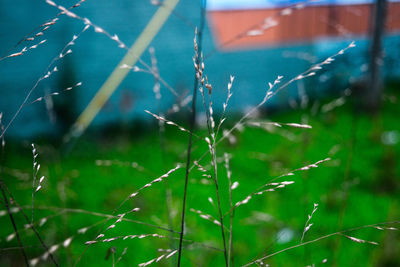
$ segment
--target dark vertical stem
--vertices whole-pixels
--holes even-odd
[[[14,218],[11,212],[7,196],[5,190],[5,185],[2,179],[0,177],[0,188],[6,209],[13,227],[22,255],[23,255],[26,266],[29,266],[29,262],[22,242],[19,235],[18,229],[15,222]],[[1,163],[0,169],[1,173],[3,173],[4,161],[5,150],[4,152],[5,145],[5,141],[3,135],[0,139],[1,151],[1,158],[0,165]],[[1,121],[2,117],[2,113],[0,113],[0,130],[3,132],[4,128]]]
[[[26,214],[20,205],[15,201],[15,205],[16,205],[23,216],[28,225],[35,234],[37,237],[40,243],[46,252],[49,253],[49,256],[54,265],[58,267],[59,266],[53,255],[49,250],[48,246],[45,243],[41,237],[39,233],[34,226],[30,221],[29,217]],[[10,197],[10,198],[14,199],[13,195],[4,183],[1,183],[2,187],[2,189],[4,188],[7,192]]]
[[[187,194],[188,180],[190,168],[191,158],[192,137],[192,133],[193,133],[196,115],[196,106],[197,88],[198,80],[199,79],[195,78],[193,94],[192,101],[192,109],[190,121],[190,126],[189,130],[190,130],[188,145],[187,152],[186,169],[185,174],[185,178],[184,193],[183,200],[182,213],[181,222],[180,235],[178,253],[178,262],[177,266],[179,267],[180,265],[182,253],[182,245],[184,233],[184,222],[185,218],[186,202]]]
[[[178,254],[178,261],[177,266],[179,267],[181,263],[182,251],[182,246],[184,234],[184,229],[185,215],[186,205],[187,191],[191,161],[192,136],[194,129],[196,117],[196,110],[197,88],[199,82],[195,71],[193,91],[192,104],[192,109],[191,113],[189,131],[190,129],[187,152],[185,179],[184,191],[182,211],[181,223],[179,243]],[[202,52],[202,40],[204,25],[205,18],[206,0],[201,0],[201,8],[200,21],[200,25],[198,33],[198,54],[196,60],[196,64],[199,64],[199,57]]]
[[[0,186],[4,202],[6,208],[12,224],[16,237],[18,241],[21,252],[24,258],[24,259],[26,266],[29,266],[29,262],[26,254],[24,248],[23,244],[20,238],[16,224],[12,214],[10,210],[8,199],[6,193],[4,189],[4,184],[2,180],[0,180]]]
[[[376,0],[375,5],[372,5],[372,9],[373,13],[371,17],[373,18],[372,24],[372,39],[370,59],[370,67],[369,69],[370,73],[369,82],[369,86],[367,94],[366,104],[370,111],[376,114],[379,110],[382,92],[382,73],[381,68],[383,64],[383,53],[382,44],[384,33],[386,13],[387,0]]]

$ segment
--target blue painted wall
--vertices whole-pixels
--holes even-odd
[[[218,52],[206,59],[206,72],[213,86],[215,108],[221,107],[226,95],[226,89],[230,74],[236,77],[232,90],[234,94],[230,103],[231,109],[240,110],[259,102],[264,95],[268,83],[280,75],[290,78],[306,69],[311,65],[310,61],[293,57],[296,53],[306,53],[312,55],[314,60],[323,59],[346,46],[352,40],[323,39],[310,43],[252,49],[240,51]],[[73,53],[57,63],[59,71],[43,82],[36,88],[28,103],[49,92],[60,91],[66,86],[81,82],[82,86],[53,98],[57,103],[72,108],[77,115],[83,110],[126,52],[108,38],[89,29],[72,47]],[[0,112],[3,112],[3,124],[7,124],[16,111],[31,88],[43,73],[49,63],[59,52],[68,41],[84,27],[83,23],[65,16],[60,16],[58,23],[50,28],[39,40],[46,39],[47,42],[19,57],[9,58],[0,62]],[[151,45],[155,48],[160,73],[163,78],[182,95],[191,92],[194,72],[192,63],[194,30],[192,25],[199,25],[199,1],[181,0],[176,9],[176,14],[171,16]],[[112,34],[116,34],[129,46],[133,43],[158,8],[145,1],[121,0],[117,1],[97,0],[89,0],[74,10],[79,16],[86,17]],[[149,117],[143,110],[157,111],[157,105],[153,92],[154,79],[151,75],[144,73],[130,73],[96,118],[94,124],[103,124],[108,122],[125,121],[138,117]],[[0,0],[0,55],[2,55],[23,37],[37,26],[56,15],[59,11],[42,1],[20,0],[21,1]],[[305,87],[315,96],[337,82],[337,76],[344,82],[361,75],[360,67],[365,63],[368,46],[368,41],[357,37],[358,46],[342,57],[341,62],[334,63],[324,75],[308,80]],[[44,101],[24,106],[21,113],[6,133],[11,136],[29,136],[40,133],[53,132],[56,127],[52,122]],[[398,35],[386,37],[386,47],[388,56],[386,74],[390,76],[399,76],[400,41]],[[269,105],[282,105],[287,103],[289,97],[297,97],[296,83],[293,86],[272,99]],[[161,109],[166,110],[177,100],[166,88],[162,87]],[[211,32],[207,25],[204,36],[204,51],[206,55],[215,48]],[[65,7],[72,5],[73,1],[58,1]],[[27,44],[23,43],[10,53],[18,52]],[[141,58],[150,64],[149,53]]]

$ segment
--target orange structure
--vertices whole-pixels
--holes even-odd
[[[373,6],[370,4],[355,4],[351,5],[323,5],[319,6],[315,5],[310,6],[298,5],[284,8],[280,7],[279,8],[224,10],[209,10],[208,15],[211,28],[218,47],[223,50],[229,50],[233,49],[290,43],[299,43],[309,41],[321,37],[341,37],[362,36],[368,33],[370,29],[370,20]],[[386,23],[386,32],[391,32],[400,31],[400,2],[388,2],[388,11]]]

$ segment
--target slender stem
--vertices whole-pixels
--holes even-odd
[[[177,266],[179,267],[181,262],[182,250],[182,245],[184,233],[184,227],[185,213],[186,207],[187,189],[188,185],[189,171],[191,160],[192,137],[193,133],[196,115],[196,106],[197,88],[198,80],[199,79],[195,78],[192,102],[192,110],[190,122],[190,126],[189,131],[190,129],[189,138],[187,152],[186,166],[185,177],[184,193],[183,200],[182,213],[181,222],[180,235],[178,253],[178,261]]]
[[[211,120],[212,120],[210,111],[211,109],[211,94],[209,94],[209,108],[207,108],[206,103],[204,92],[204,87],[203,89],[201,85],[201,93],[203,102],[204,110],[205,108],[207,127],[209,136],[212,138],[212,143],[213,144],[209,143],[209,148],[211,156],[212,157],[211,162],[213,167],[214,177],[214,181],[216,188],[217,199],[219,218],[221,229],[221,233],[223,244],[224,249],[225,265],[228,266],[228,260],[226,244],[226,240],[224,230],[223,217],[225,216],[222,214],[221,203],[219,193],[217,170],[216,149],[216,143],[214,129]]]
[[[212,140],[212,144],[209,140],[209,148],[211,156],[212,157],[211,162],[213,167],[214,177],[214,181],[216,188],[217,199],[218,209],[220,220],[219,218],[221,228],[221,232],[224,250],[225,264],[228,267],[228,258],[227,254],[226,241],[224,229],[223,219],[224,215],[222,214],[221,203],[219,192],[217,171],[216,148],[216,136],[214,130],[214,122],[212,116],[212,108],[211,93],[212,87],[208,83],[206,75],[205,77],[207,82],[205,86],[209,90],[208,95],[209,93],[208,102],[208,106],[207,108],[205,97],[203,85],[204,81],[203,74],[204,76],[204,66],[203,57],[201,53],[201,62],[197,63],[198,69],[198,76],[201,80],[200,92],[202,96],[203,104],[206,115],[206,119],[208,132],[209,136]]]
[[[228,183],[229,181],[228,187],[229,185],[229,200],[230,210],[233,210],[230,214],[230,224],[229,222],[230,227],[229,231],[228,256],[228,267],[233,266],[233,222],[234,212],[233,208],[232,191],[232,183],[230,167],[229,162],[229,156],[226,152],[225,155],[225,161],[227,173]]]
[[[18,241],[20,250],[23,255],[26,266],[29,266],[29,262],[26,254],[24,248],[23,244],[20,238],[16,224],[12,214],[10,210],[8,199],[6,195],[6,193],[4,189],[4,184],[2,180],[0,180],[0,186],[4,202],[6,209],[11,221],[12,225],[14,229],[15,234]]]
[[[223,216],[222,212],[220,199],[219,192],[218,182],[217,177],[217,166],[215,146],[215,142],[214,141],[213,152],[212,150],[214,173],[214,180],[216,188],[217,200],[219,215],[220,218],[221,232],[224,250],[225,264],[227,267],[228,265],[228,260],[226,244],[226,240],[224,231]]]
[[[233,224],[234,210],[230,215],[230,227],[229,244],[229,248],[228,253],[229,253],[228,257],[229,261],[229,266],[233,266],[234,261],[233,250]]]
[[[116,251],[112,250],[112,260],[113,262],[112,266],[115,267],[115,252]]]
[[[217,201],[218,206],[219,220],[221,228],[221,234],[223,243],[225,263],[225,266],[228,267],[228,259],[223,219],[224,215],[222,213],[221,204],[221,200],[219,192],[218,180],[217,171],[216,148],[216,136],[214,130],[214,121],[212,117],[212,103],[211,98],[212,86],[208,83],[207,76],[204,76],[204,68],[203,55],[201,50],[197,49],[196,38],[195,41],[195,54],[196,60],[195,64],[196,74],[196,79],[200,81],[201,84],[199,89],[201,94],[204,108],[206,115],[207,127],[209,136],[213,142],[211,142],[209,138],[205,138],[209,146],[209,150],[212,158],[211,161],[213,167],[214,177],[214,181],[216,189]],[[204,89],[204,85],[208,89],[208,107],[206,104]],[[202,28],[204,21],[204,5],[202,8]],[[188,165],[186,170],[190,171],[190,165]],[[206,80],[206,85],[203,84]],[[205,1],[203,3],[205,6]]]
[[[192,110],[191,114],[189,131],[190,131],[188,143],[186,164],[185,181],[183,201],[181,222],[180,235],[178,253],[178,261],[177,266],[179,267],[181,263],[182,251],[182,246],[184,234],[184,228],[185,216],[186,204],[188,181],[191,164],[191,156],[192,140],[193,132],[195,124],[196,116],[196,110],[197,88],[199,82],[195,71],[192,104]],[[197,54],[196,63],[199,64],[199,56],[202,50],[202,32],[203,34],[205,16],[206,0],[202,0],[201,12],[200,21],[200,27],[198,33],[198,49],[199,53]]]
[[[36,153],[34,147],[33,148],[33,158],[32,175],[32,192],[31,199],[32,197],[31,206],[31,222],[33,225],[34,217],[34,200],[35,188],[37,172],[35,172],[35,166],[36,168],[35,160],[36,162],[35,155]]]
[[[42,246],[49,255],[51,260],[55,266],[59,266],[53,255],[49,250],[48,246],[46,245],[44,241],[41,237],[39,233],[34,226],[30,221],[29,217],[26,214],[22,208],[15,200],[15,199],[10,191],[6,186],[4,183],[1,183],[4,188],[12,199],[14,199],[14,202],[23,216],[28,225],[30,229],[34,232]]]
[[[23,255],[26,266],[29,266],[29,262],[22,242],[19,235],[18,229],[15,222],[14,218],[10,210],[10,208],[7,196],[5,190],[6,186],[1,178],[0,179],[0,188],[2,193],[4,204],[5,206],[11,222],[18,242],[19,248],[21,252]],[[2,136],[1,138],[0,136],[1,148],[0,169],[1,173],[3,173],[4,164],[4,160],[5,150],[4,152],[5,147],[5,143],[4,136]],[[3,131],[4,129],[1,119],[2,119],[2,113],[0,113],[0,130]]]
[[[209,150],[212,158],[211,161],[213,167],[214,177],[214,181],[216,188],[217,199],[218,209],[220,220],[221,232],[224,250],[225,264],[228,267],[228,260],[226,244],[226,240],[224,230],[223,217],[225,216],[222,214],[221,203],[219,193],[217,170],[216,149],[216,136],[214,130],[213,120],[211,111],[212,109],[211,93],[211,89],[209,89],[208,107],[207,108],[205,97],[203,85],[203,73],[204,69],[203,58],[201,54],[201,62],[197,65],[199,69],[198,71],[198,75],[202,81],[201,83],[200,90],[202,97],[204,109],[206,114],[206,118],[208,133],[213,142],[209,141]],[[205,86],[207,87],[207,83]]]

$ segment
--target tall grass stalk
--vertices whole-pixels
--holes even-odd
[[[186,165],[185,178],[184,190],[181,217],[180,234],[178,250],[178,267],[181,265],[182,251],[182,246],[184,234],[185,222],[186,203],[188,186],[190,168],[191,164],[192,137],[196,120],[196,107],[197,93],[197,89],[199,82],[198,77],[195,71],[193,89],[192,106],[191,115],[189,123],[190,125],[190,129],[187,151]],[[200,17],[200,25],[199,30],[195,29],[195,34],[194,43],[195,49],[202,53],[202,46],[204,23],[205,25],[206,0],[202,0],[202,3]],[[195,60],[198,65],[200,61],[198,53]],[[199,45],[197,45],[196,37],[198,34]]]
[[[196,89],[198,82],[197,78],[195,78],[195,90],[193,91],[191,119],[190,120],[189,137],[187,149],[186,167],[184,188],[183,201],[181,215],[180,237],[179,241],[178,258],[178,267],[179,267],[181,263],[182,251],[182,244],[184,235],[186,204],[188,185],[189,176],[191,160],[192,139],[195,121],[196,115],[196,107],[197,91]]]
[[[40,190],[44,176],[39,179],[37,177],[40,167],[36,159],[38,155],[36,148],[32,143],[33,164],[32,183],[32,205],[20,206],[1,178],[0,185],[4,204],[18,242],[18,247],[27,266],[36,265],[40,259],[49,257],[54,265],[59,266],[53,254],[61,246],[67,248],[77,234],[85,233],[88,229],[98,227],[97,234],[86,242],[86,247],[75,262],[77,266],[90,246],[129,239],[155,238],[168,239],[169,249],[160,250],[163,254],[139,264],[143,267],[176,256],[178,266],[182,266],[183,241],[190,246],[194,245],[224,253],[225,266],[229,267],[234,266],[234,219],[236,208],[246,204],[255,197],[278,190],[295,183],[294,174],[314,168],[331,159],[327,158],[291,171],[264,182],[256,189],[247,194],[241,201],[233,202],[232,191],[238,186],[238,182],[232,182],[232,175],[230,163],[231,155],[224,153],[224,157],[229,189],[229,210],[223,213],[222,202],[226,200],[223,196],[218,175],[218,167],[217,146],[237,129],[243,126],[262,127],[269,125],[280,127],[285,126],[310,129],[309,124],[267,122],[249,120],[250,117],[280,91],[297,81],[301,81],[314,75],[350,48],[355,46],[353,42],[345,48],[321,62],[313,65],[308,69],[284,82],[284,76],[279,76],[266,87],[264,98],[246,113],[229,129],[223,131],[221,138],[219,133],[224,121],[229,100],[232,95],[231,88],[235,77],[231,76],[228,85],[228,93],[217,128],[214,120],[212,94],[213,89],[206,76],[202,45],[206,11],[206,0],[201,0],[200,26],[195,30],[194,47],[195,54],[193,60],[195,70],[191,108],[181,105],[189,110],[189,128],[185,129],[175,122],[166,119],[160,108],[160,85],[165,86],[174,96],[179,97],[178,93],[160,76],[154,52],[150,48],[151,66],[138,57],[138,62],[142,63],[145,69],[134,66],[122,65],[117,67],[130,69],[134,72],[143,72],[154,76],[154,91],[157,102],[156,114],[145,111],[159,120],[160,151],[164,154],[164,123],[175,126],[189,134],[186,153],[185,172],[182,205],[179,231],[173,230],[173,221],[171,217],[170,192],[167,184],[165,183],[168,219],[168,228],[139,220],[127,219],[126,215],[138,212],[139,208],[135,207],[116,215],[117,211],[123,208],[126,203],[137,196],[142,190],[162,181],[179,168],[179,164],[174,168],[129,194],[110,214],[87,211],[89,210],[49,207],[34,207],[34,194]],[[197,166],[207,173],[207,170],[198,163],[210,153],[211,176],[216,190],[218,215],[214,217],[195,209],[189,209],[220,227],[221,235],[219,241],[223,242],[223,250],[191,239],[185,239],[185,220],[187,205],[189,176],[193,167]],[[41,33],[56,23],[60,14],[82,21],[85,25],[82,31],[73,38],[50,63],[43,74],[31,88],[5,128],[1,124],[1,112],[0,119],[2,148],[4,153],[4,138],[7,130],[26,105],[41,101],[45,98],[81,85],[80,83],[61,91],[40,97],[33,101],[29,101],[33,92],[41,82],[58,71],[56,62],[72,52],[70,48],[79,37],[90,28],[114,41],[122,49],[129,50],[119,37],[110,33],[87,18],[78,16],[72,10],[86,0],[82,0],[68,9],[49,0],[45,2],[61,11],[52,19],[39,27]],[[100,217],[100,221],[80,229],[74,234],[67,237],[63,242],[47,246],[36,228],[49,219],[65,213],[77,213]],[[244,265],[261,264],[269,258],[289,250],[308,245],[333,236],[342,236],[354,242],[376,245],[376,242],[360,239],[349,234],[357,230],[368,228],[383,230],[394,230],[398,228],[385,226],[400,223],[399,221],[366,225],[336,232],[308,241],[304,241],[305,235],[312,225],[310,221],[318,206],[314,203],[314,208],[305,223],[300,243],[255,259]],[[41,256],[29,260],[21,238],[21,232],[26,231],[18,229],[11,205],[15,205],[27,224],[26,230],[32,229],[45,251]],[[269,18],[234,37],[226,43],[222,44],[224,46],[245,36],[256,35],[276,26],[273,18],[289,15],[295,9],[303,8],[304,4],[296,4],[281,11]],[[151,233],[124,234],[114,235],[110,230],[120,226],[121,221],[147,226],[159,231],[166,231],[167,236],[155,232]],[[195,134],[197,91],[201,94],[207,125],[207,137],[200,137]],[[208,150],[197,160],[192,159],[194,136],[201,142],[207,141]],[[0,60],[20,56],[46,42],[42,40],[34,45],[11,55],[8,51]],[[57,214],[34,220],[34,210],[56,211]],[[126,253],[126,247],[117,259],[115,246],[109,249],[112,257],[112,266],[116,265]],[[26,215],[23,208],[32,212],[31,219]],[[286,177],[291,177],[290,181],[276,181]],[[229,215],[225,222],[229,221],[229,227],[224,225],[224,217]],[[177,240],[179,243],[177,248],[174,244]],[[348,168],[346,170],[345,180],[348,175]],[[162,2],[154,1],[161,6]]]
[[[232,183],[230,164],[230,156],[228,153],[224,153],[225,166],[227,174],[229,190],[229,202],[230,210],[233,210],[230,214],[229,232],[228,251],[228,266],[233,266],[234,262],[233,261],[233,222],[234,212],[233,207],[232,190],[234,189],[234,185]]]
[[[219,219],[221,230],[221,235],[223,244],[225,261],[225,265],[228,266],[228,257],[224,227],[223,219],[223,215],[221,207],[221,199],[219,187],[218,182],[218,174],[217,167],[218,165],[216,157],[216,146],[215,123],[213,117],[213,112],[211,96],[212,92],[212,85],[208,83],[207,77],[204,73],[205,65],[203,60],[203,56],[204,55],[200,54],[200,61],[198,64],[194,63],[197,75],[200,82],[199,90],[201,94],[204,110],[205,110],[208,135],[205,139],[208,145],[211,158],[211,165],[213,169],[213,175],[216,192],[217,200],[217,206],[219,215]],[[206,103],[204,89],[208,90],[208,106]],[[198,51],[195,49],[196,58],[199,58]]]

